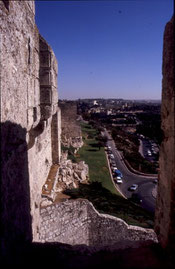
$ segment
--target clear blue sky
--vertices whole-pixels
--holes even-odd
[[[97,98],[151,99],[161,99],[161,93],[163,35],[165,24],[171,19],[173,12],[173,0],[123,0],[119,1],[36,1],[36,23],[42,36],[47,40],[49,44],[53,49],[58,61],[58,90],[60,99]]]

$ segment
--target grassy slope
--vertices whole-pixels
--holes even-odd
[[[89,166],[90,185],[80,184],[80,188],[66,191],[72,198],[83,198],[87,199],[92,202],[95,207],[99,212],[109,214],[124,219],[128,224],[137,225],[142,227],[153,228],[153,216],[138,206],[125,199],[118,193],[113,184],[111,180],[106,158],[104,148],[101,147],[99,151],[98,142],[95,138],[98,132],[87,124],[83,123],[82,128],[84,142],[84,146],[79,150],[76,156],[76,161],[84,160]]]
[[[83,160],[88,164],[89,168],[89,172],[90,182],[101,182],[103,187],[104,187],[110,191],[115,194],[120,195],[115,188],[111,180],[107,162],[105,152],[103,147],[102,146],[99,150],[98,142],[95,138],[96,134],[97,136],[97,132],[96,130],[91,128],[88,124],[83,123],[82,126],[83,137],[84,142],[84,146],[81,148],[76,156],[77,161]]]

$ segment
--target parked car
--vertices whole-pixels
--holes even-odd
[[[138,185],[136,184],[132,184],[129,188],[128,190],[130,191],[134,191],[138,189]]]
[[[114,181],[116,184],[120,184],[124,182],[123,181],[121,178],[116,178],[118,179],[114,179]]]
[[[120,173],[120,169],[119,171],[118,169],[114,171],[116,177],[121,177],[122,179],[123,176],[121,172]]]
[[[109,155],[111,159],[114,159],[114,155],[112,154]]]
[[[147,150],[147,152],[148,156],[152,156],[152,154],[150,150]]]
[[[121,177],[119,177],[116,179],[116,183],[119,184],[123,183],[123,179],[122,181]]]
[[[158,183],[158,179],[154,179],[156,180],[153,180],[153,183],[157,184]]]
[[[112,166],[112,170],[114,173],[117,169],[118,170],[116,166],[114,166],[113,168]]]

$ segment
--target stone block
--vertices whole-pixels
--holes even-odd
[[[51,74],[50,70],[46,69],[42,69],[44,68],[40,69],[39,75],[40,79],[40,85],[43,86],[51,86]]]
[[[58,74],[58,65],[57,60],[54,53],[53,52],[52,50],[51,52],[51,64],[52,68],[56,75]]]
[[[28,1],[26,1],[26,4],[32,13],[35,15],[35,2],[32,0]]]
[[[39,78],[39,70],[40,64],[39,57],[39,53],[35,47],[34,47],[32,48],[31,49],[31,57],[32,55],[30,66],[32,75],[37,78]]]
[[[53,87],[52,88],[52,102],[56,107],[57,110],[58,108],[58,93],[57,88]]]
[[[50,51],[40,51],[40,65],[41,69],[42,67],[47,68],[45,67],[50,68],[51,68],[51,55]]]
[[[27,111],[27,130],[30,130],[34,122],[34,120],[33,107],[32,108],[28,108]]]
[[[49,47],[47,43],[41,35],[39,37],[39,43],[40,51],[48,51],[49,49]]]
[[[58,85],[57,80],[57,73],[55,73],[55,72],[52,68],[51,71],[51,85],[56,88],[55,89],[56,91],[57,87],[57,83]]]
[[[48,105],[42,105],[40,106],[41,112],[41,120],[46,120],[52,116],[52,107]]]
[[[47,104],[51,105],[52,103],[52,91],[51,87],[42,87],[41,85],[40,90],[40,103],[43,104]]]

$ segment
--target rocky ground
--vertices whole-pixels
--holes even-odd
[[[63,153],[62,154],[61,160],[59,165],[55,165],[51,167],[48,177],[43,187],[42,194],[41,208],[42,207],[47,206],[51,204],[56,201],[63,200],[69,197],[65,195],[62,193],[66,190],[71,189],[78,188],[78,187],[80,183],[82,184],[86,183],[87,185],[89,178],[89,170],[88,165],[83,161],[78,162],[80,163],[73,163],[71,160],[67,159],[67,152]]]

